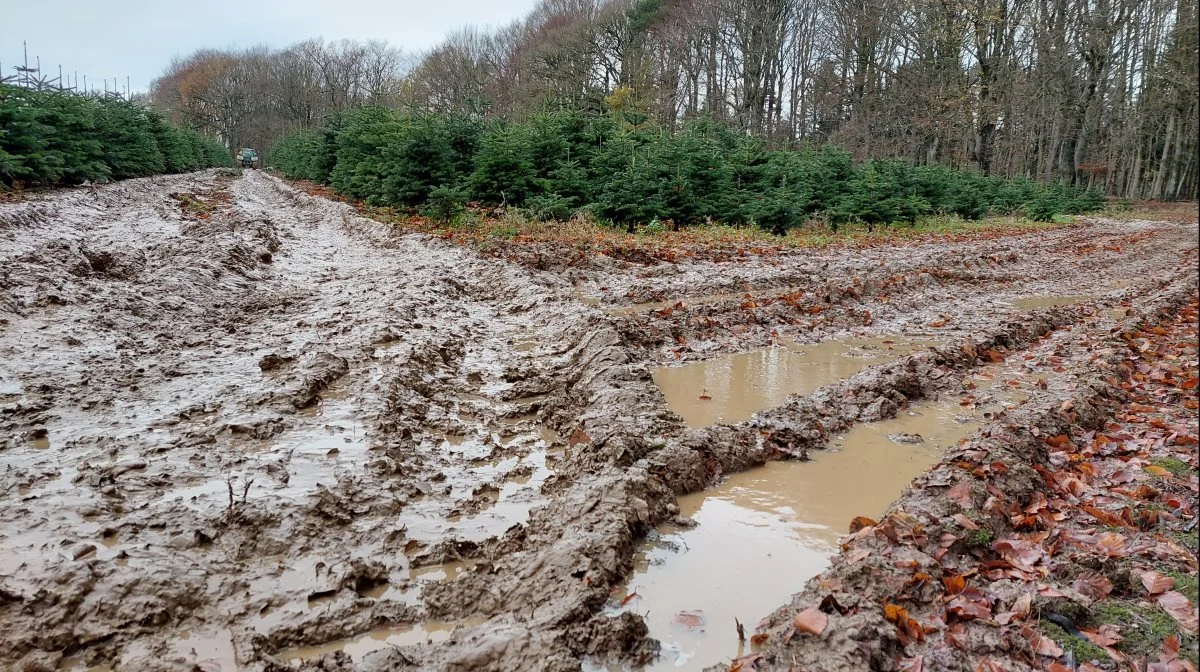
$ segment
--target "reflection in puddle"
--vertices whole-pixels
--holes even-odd
[[[693,530],[664,526],[660,541],[640,553],[626,591],[614,595],[619,602],[632,590],[638,595],[624,608],[645,614],[652,636],[663,642],[663,657],[651,669],[702,668],[737,656],[738,647],[733,625],[735,617],[750,628],[825,568],[853,517],[860,515],[878,518],[911,480],[936,463],[942,450],[965,438],[979,426],[978,416],[966,417],[957,397],[916,405],[893,420],[857,425],[825,451],[814,452],[812,463],[776,462],[734,475],[715,488],[679,499],[680,512],[699,523]],[[700,610],[708,627],[690,630],[676,622],[676,613]],[[899,435],[920,435],[921,443],[898,443]]]
[[[1008,302],[1017,309],[1028,310],[1042,308],[1060,307],[1079,304],[1094,297],[1083,295],[1069,295],[1067,296],[1041,296],[1025,297],[1012,300]]]
[[[720,357],[676,367],[660,367],[653,372],[653,378],[666,397],[669,408],[681,416],[690,427],[700,427],[719,422],[732,423],[747,419],[757,412],[782,405],[789,394],[805,394],[852,375],[870,366],[886,363],[923,347],[937,344],[929,341],[914,341],[897,338],[832,341],[818,344],[780,347]]]
[[[418,624],[408,624],[375,630],[360,636],[331,642],[317,646],[292,648],[281,652],[274,657],[293,664],[312,659],[338,651],[344,651],[356,662],[361,662],[365,655],[374,651],[391,647],[412,645],[430,642],[446,641],[457,627],[481,624],[484,619],[469,619],[458,622],[444,622],[430,621]]]

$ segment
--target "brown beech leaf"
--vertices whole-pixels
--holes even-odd
[[[957,513],[952,516],[953,520],[965,529],[974,531],[979,529],[979,526],[973,521],[961,513]]]
[[[1031,642],[1032,647],[1039,655],[1057,658],[1063,655],[1063,650],[1053,639],[1035,633]]]
[[[966,586],[966,582],[964,577],[960,575],[945,575],[941,578],[947,593],[954,595],[962,592]]]
[[[851,522],[849,526],[849,533],[853,534],[867,527],[874,527],[878,525],[878,522],[866,516],[856,516]]]
[[[947,498],[956,503],[964,509],[970,509],[974,508],[974,503],[970,485],[967,481],[960,481],[948,490],[946,494]]]
[[[686,611],[682,611],[676,614],[673,619],[674,623],[681,625],[689,629],[697,629],[703,627],[705,623],[705,618],[702,610],[690,610]]]
[[[992,613],[991,604],[991,599],[985,595],[978,589],[974,587],[968,587],[947,603],[947,611],[955,615],[961,620],[986,619],[991,617]]]
[[[1156,600],[1159,605],[1178,622],[1181,628],[1190,633],[1196,634],[1198,629],[1198,618],[1196,609],[1182,593],[1174,590],[1170,590],[1158,596]]]
[[[728,672],[748,672],[758,669],[757,662],[764,657],[760,654],[754,653],[734,659],[731,663]]]
[[[1078,592],[1095,600],[1101,600],[1108,596],[1114,586],[1109,578],[1095,571],[1086,571],[1078,576],[1072,583],[1072,587]]]
[[[1170,477],[1173,475],[1169,470],[1157,465],[1148,465],[1142,470],[1153,475],[1161,477]]]
[[[1127,555],[1126,546],[1126,539],[1123,535],[1113,532],[1105,532],[1099,536],[1095,544],[1095,548],[1103,555],[1110,558],[1123,557]]]
[[[752,646],[760,646],[767,642],[770,636],[766,633],[758,633],[751,636],[751,642]]]
[[[817,607],[811,607],[799,613],[795,616],[794,625],[797,631],[815,636],[819,636],[825,629],[828,625],[828,616]]]
[[[1095,645],[1104,648],[1112,646],[1121,641],[1121,637],[1112,631],[1098,632],[1093,632],[1086,630],[1080,630],[1080,633]]]
[[[1175,579],[1171,577],[1160,574],[1152,570],[1141,572],[1140,579],[1141,583],[1146,589],[1149,596],[1156,596],[1172,589],[1175,583]]]

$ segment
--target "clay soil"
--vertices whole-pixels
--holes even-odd
[[[953,393],[975,404],[972,376],[988,365],[1024,363],[1023,395],[916,480],[879,522],[845,514],[848,536],[827,570],[757,626],[749,622],[743,659],[695,661],[719,669],[1086,669],[1189,670],[1188,647],[1195,647],[1195,548],[1183,538],[1196,527],[1196,219],[1093,218],[1054,228],[1013,227],[970,235],[879,238],[817,248],[682,241],[674,247],[611,246],[586,250],[547,240],[509,241],[484,249],[394,226],[255,170],[239,176],[207,172],[37,195],[0,206],[0,666],[17,670],[578,670],[584,662],[636,669],[659,652],[641,616],[611,609],[641,544],[660,524],[686,525],[676,499],[767,461],[803,459],[857,424],[894,417],[914,401]],[[730,424],[688,423],[673,411],[651,375],[654,368],[790,344],[820,344],[835,338],[930,342]]]

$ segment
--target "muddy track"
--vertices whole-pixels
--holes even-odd
[[[639,616],[603,613],[644,535],[679,514],[675,496],[707,487],[723,474],[824,447],[830,435],[858,422],[887,417],[911,400],[952,388],[992,350],[1018,351],[1063,328],[1113,329],[1112,306],[1134,307],[1195,284],[1194,227],[1098,222],[984,243],[752,258],[736,267],[681,263],[634,273],[614,262],[604,270],[532,271],[419,235],[401,235],[334,202],[313,198],[255,170],[235,180],[212,173],[135,181],[0,207],[0,551],[0,617],[6,625],[0,662],[38,669],[178,670],[579,669],[581,658],[644,662],[657,650]],[[783,331],[813,341],[838,333],[927,333],[936,315],[953,313],[940,347],[872,368],[738,425],[687,429],[650,378],[649,364],[674,357],[663,343],[691,343],[679,359],[766,343]],[[758,287],[786,287],[789,298],[746,309],[744,297],[652,314],[609,315],[572,297],[572,284],[619,287],[636,300],[667,300],[744,287],[746,276]],[[1001,300],[1050,292],[1102,297],[1088,305],[1036,310],[997,307]],[[344,640],[387,627],[391,642],[351,656]],[[200,215],[179,206],[180,192],[212,205]],[[812,324],[814,301],[827,322]]]

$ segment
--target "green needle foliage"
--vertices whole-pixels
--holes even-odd
[[[695,119],[676,134],[654,126],[626,96],[613,94],[604,113],[563,110],[537,114],[523,122],[501,119],[485,121],[479,116],[410,114],[375,107],[341,113],[319,132],[299,132],[286,136],[270,155],[272,166],[287,177],[326,182],[340,193],[373,204],[425,212],[439,221],[453,220],[465,200],[485,206],[518,206],[540,221],[564,220],[583,209],[631,232],[654,221],[661,227],[691,226],[708,222],[757,225],[781,235],[811,219],[879,225],[910,223],[925,214],[953,215],[973,221],[990,213],[1024,215],[1038,220],[1096,210],[1104,205],[1101,194],[1020,179],[1008,181],[936,165],[915,167],[901,160],[874,160],[856,166],[847,152],[835,147],[766,150],[761,141],[710,119]]]
[[[39,91],[8,85],[0,85],[0,188],[12,188],[19,185],[71,185],[158,174],[186,172],[208,167],[233,165],[228,152],[216,142],[194,131],[175,127],[154,110],[115,97],[103,98],[52,91]]]

